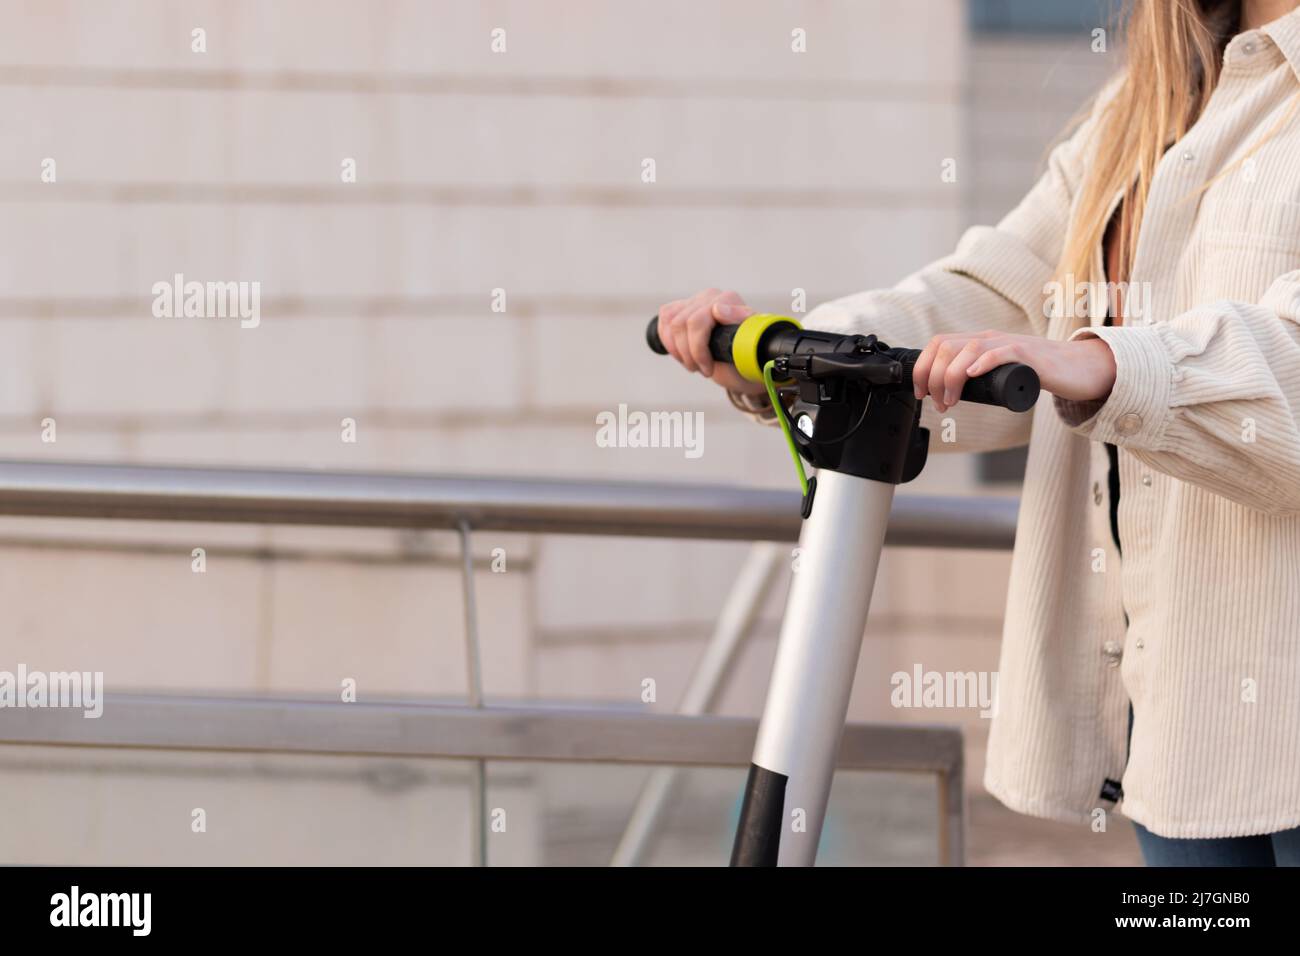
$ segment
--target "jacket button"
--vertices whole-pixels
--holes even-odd
[[[1103,655],[1106,659],[1108,666],[1115,667],[1119,665],[1122,657],[1122,647],[1117,641],[1107,641],[1103,644],[1102,651]]]
[[[1141,479],[1143,486],[1150,486],[1152,483],[1152,477],[1148,474],[1144,474]]]
[[[1142,420],[1140,416],[1134,413],[1127,413],[1118,419],[1116,426],[1116,430],[1122,435],[1128,436],[1134,434],[1139,431],[1142,425]]]
[[[1099,482],[1094,482],[1092,490],[1094,503],[1099,506],[1102,504],[1102,492]]]

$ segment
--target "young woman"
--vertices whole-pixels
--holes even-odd
[[[875,333],[894,346],[929,341],[913,377],[929,428],[950,416],[956,424],[956,444],[935,443],[935,450],[984,450],[1030,443],[1001,650],[999,711],[991,726],[985,786],[1008,807],[1027,814],[1089,824],[1117,805],[1135,822],[1145,860],[1152,865],[1300,865],[1300,8],[1300,0],[1134,0],[1126,18],[1128,67],[1101,94],[1075,132],[1052,152],[1045,175],[999,226],[971,228],[954,253],[889,289],[849,296],[814,309],[805,326],[847,333]],[[737,293],[712,289],[661,307],[659,333],[675,359],[727,388],[733,402],[763,421],[773,417],[761,390],[710,358],[709,329],[753,313]],[[1032,365],[1051,397],[1026,417],[957,403],[964,381],[1010,361]]]

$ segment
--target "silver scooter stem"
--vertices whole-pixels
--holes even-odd
[[[818,474],[814,507],[801,532],[797,569],[793,577],[732,857],[732,865],[811,866],[815,859],[892,502],[896,485],[823,470]]]

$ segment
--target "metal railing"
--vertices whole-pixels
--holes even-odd
[[[714,485],[520,479],[351,472],[295,471],[19,462],[0,462],[0,514],[180,521],[200,521],[459,530],[462,523],[479,530],[711,539],[791,541],[797,538],[800,523],[797,492]],[[886,545],[1007,550],[1013,544],[1018,503],[1014,498],[903,496],[896,499]]]
[[[799,531],[798,493],[726,486],[482,478],[382,473],[259,470],[20,462],[0,462],[0,515],[283,524],[455,530],[461,545],[469,692],[467,707],[158,695],[109,697],[101,719],[86,722],[75,710],[13,710],[0,725],[0,744],[291,752],[465,758],[475,760],[472,814],[475,826],[474,863],[486,864],[485,760],[533,760],[674,765],[746,766],[752,753],[757,721],[706,715],[756,617],[757,605],[776,569],[777,549],[757,545],[740,574],[676,716],[587,708],[487,706],[483,703],[471,533],[476,530],[793,542]],[[939,863],[959,866],[964,860],[963,735],[955,728],[849,724],[842,739],[839,767],[855,770],[928,772],[938,776],[941,828]],[[904,496],[896,499],[885,544],[942,548],[1009,549],[1014,539],[1016,499]],[[674,784],[673,770],[659,770],[643,790],[613,862],[640,862]]]

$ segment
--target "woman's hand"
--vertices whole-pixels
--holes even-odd
[[[990,330],[974,333],[954,333],[935,336],[924,349],[914,368],[913,381],[916,398],[931,396],[940,414],[956,404],[966,381],[1005,364],[1018,362],[1030,366],[1038,375],[1043,389],[1065,400],[1086,401],[1106,398],[1115,384],[1116,368],[1113,353],[1105,342],[1095,337],[1064,341],[1051,340],[1036,336]]]
[[[754,312],[736,292],[707,289],[689,298],[664,304],[659,310],[659,337],[670,354],[690,372],[698,372],[724,387],[741,393],[760,394],[765,390],[763,384],[750,382],[742,378],[730,363],[715,362],[709,350],[709,338],[716,324],[738,324]]]

